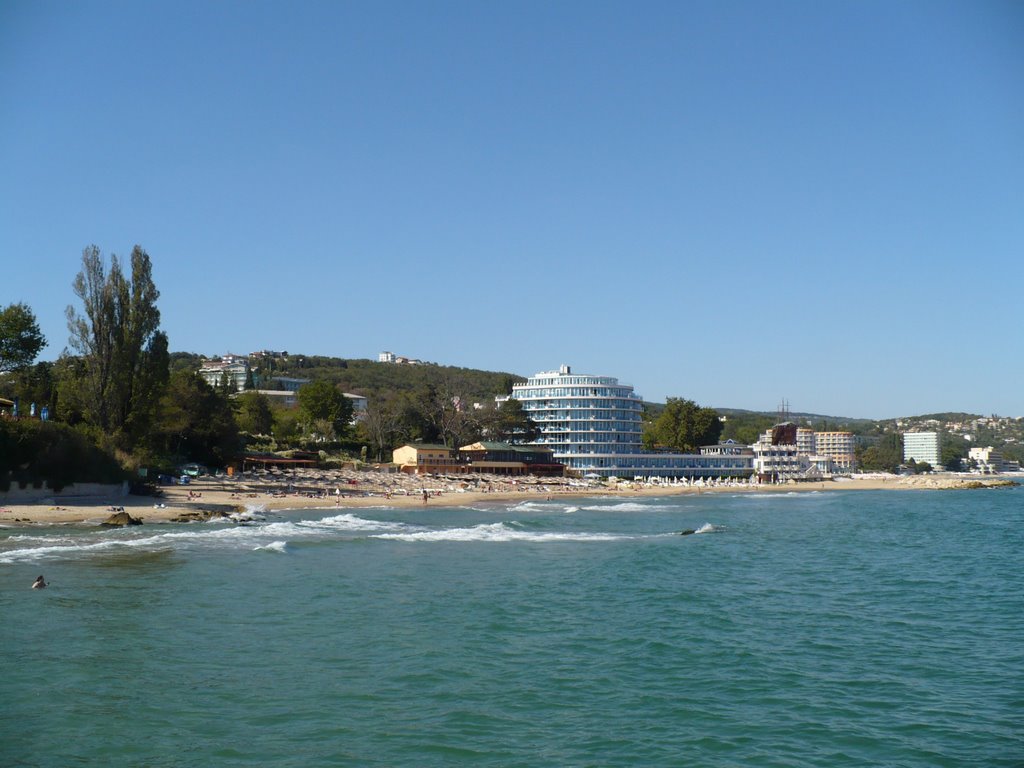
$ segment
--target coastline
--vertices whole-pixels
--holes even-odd
[[[455,480],[380,473],[314,471],[308,474],[252,477],[202,477],[186,485],[164,486],[160,497],[130,495],[45,497],[0,505],[0,527],[64,524],[98,525],[119,510],[147,524],[201,520],[256,509],[274,511],[317,508],[340,509],[388,506],[398,508],[504,503],[540,498],[625,498],[723,493],[801,493],[818,491],[913,490],[943,490],[989,488],[1020,484],[1020,479],[1003,476],[926,475],[905,477],[876,475],[819,482],[770,485],[714,485],[704,487],[625,483],[612,487],[600,485],[570,485],[563,479],[468,478]],[[428,501],[423,502],[423,489],[428,491]]]

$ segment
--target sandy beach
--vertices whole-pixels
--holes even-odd
[[[480,476],[435,478],[378,472],[299,470],[291,472],[254,472],[232,477],[224,476],[196,478],[186,485],[163,486],[158,497],[114,494],[76,497],[72,488],[59,495],[41,493],[36,499],[15,498],[9,503],[0,502],[0,526],[72,523],[98,525],[114,513],[122,510],[148,524],[243,513],[248,510],[276,511],[311,508],[354,508],[371,506],[418,507],[506,503],[529,497],[624,497],[711,493],[779,493],[826,491],[950,489],[1000,486],[1015,481],[1008,477],[986,477],[955,475],[900,476],[870,475],[821,482],[768,485],[726,484],[698,486],[625,482],[614,485],[576,481],[563,478],[511,478],[504,476]]]

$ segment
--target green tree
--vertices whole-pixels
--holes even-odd
[[[318,380],[300,388],[298,392],[299,408],[307,429],[312,429],[317,422],[328,422],[333,428],[335,435],[339,437],[344,435],[352,418],[353,412],[352,402],[336,387],[324,380]]]
[[[773,426],[776,420],[774,416],[748,413],[744,414],[728,414],[720,439],[725,440],[731,439],[738,443],[749,445],[755,443],[762,434]]]
[[[237,421],[240,429],[254,435],[270,435],[273,427],[273,414],[268,397],[260,392],[252,391],[247,391],[238,396],[235,401],[237,408]]]
[[[155,453],[173,463],[184,461],[196,461],[215,466],[222,466],[235,457],[240,449],[240,440],[229,398],[216,390],[195,373],[187,371],[178,371],[171,377],[158,405],[155,423],[146,441]]]
[[[898,433],[893,432],[882,436],[877,445],[869,446],[860,452],[858,458],[858,464],[861,469],[867,471],[877,471],[896,472],[902,463],[902,441]]]
[[[293,408],[278,408],[274,410],[274,417],[272,431],[275,440],[284,445],[293,445],[300,435],[299,418],[299,414],[297,410]]]
[[[30,308],[25,303],[14,303],[0,310],[0,373],[18,370],[30,366],[45,345],[46,341]]]
[[[56,418],[58,401],[55,363],[43,361],[8,373],[0,378],[0,395],[10,399],[18,398],[21,403],[35,403],[49,406],[51,420]]]
[[[367,442],[376,461],[383,461],[386,456],[390,461],[390,451],[394,449],[398,440],[403,433],[401,416],[402,412],[401,398],[397,396],[378,396],[369,399],[366,411],[357,427],[358,435]]]
[[[940,439],[940,456],[943,467],[949,471],[960,471],[969,453],[970,445],[967,440],[960,436],[944,432]]]
[[[111,256],[109,272],[105,270],[99,250],[95,245],[83,250],[82,269],[73,282],[74,293],[82,303],[81,313],[71,306],[66,309],[71,347],[80,354],[84,363],[84,377],[81,383],[84,413],[89,421],[107,433],[117,434],[131,428],[139,435],[147,430],[146,416],[151,413],[162,382],[166,380],[168,360],[166,338],[159,331],[160,313],[155,304],[159,294],[152,279],[152,268],[149,255],[137,245],[130,256],[131,273],[127,278],[116,256]]]
[[[647,443],[681,452],[697,452],[702,445],[717,444],[723,428],[716,411],[711,408],[701,408],[693,401],[680,398],[669,398],[663,411],[654,422],[644,439]]]
[[[412,400],[419,415],[423,433],[420,438],[428,442],[439,441],[450,447],[455,447],[463,443],[472,432],[472,426],[464,410],[467,401],[459,394],[451,378],[445,378],[438,384],[430,383],[418,390]]]
[[[528,443],[538,438],[541,433],[535,422],[530,419],[521,402],[514,398],[510,398],[500,403],[493,402],[474,412],[476,425],[477,437],[491,441],[514,443]]]

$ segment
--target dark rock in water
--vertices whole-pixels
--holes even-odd
[[[171,519],[171,522],[181,523],[196,522],[203,522],[217,518],[231,518],[230,512],[223,510],[225,509],[209,508],[202,508],[197,510],[185,512]]]
[[[101,527],[119,527],[137,525],[142,525],[142,519],[132,517],[129,513],[122,511],[111,515],[101,524]]]
[[[681,531],[679,535],[685,536],[695,534],[696,531],[693,529],[686,529],[682,531]]]

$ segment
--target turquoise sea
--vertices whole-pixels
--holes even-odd
[[[489,506],[417,509],[297,510],[248,524],[153,525],[114,531],[63,526],[0,529],[0,766],[906,766],[1024,766],[1024,488],[977,491],[827,492],[541,501]],[[45,590],[28,589],[41,572],[52,584]]]

